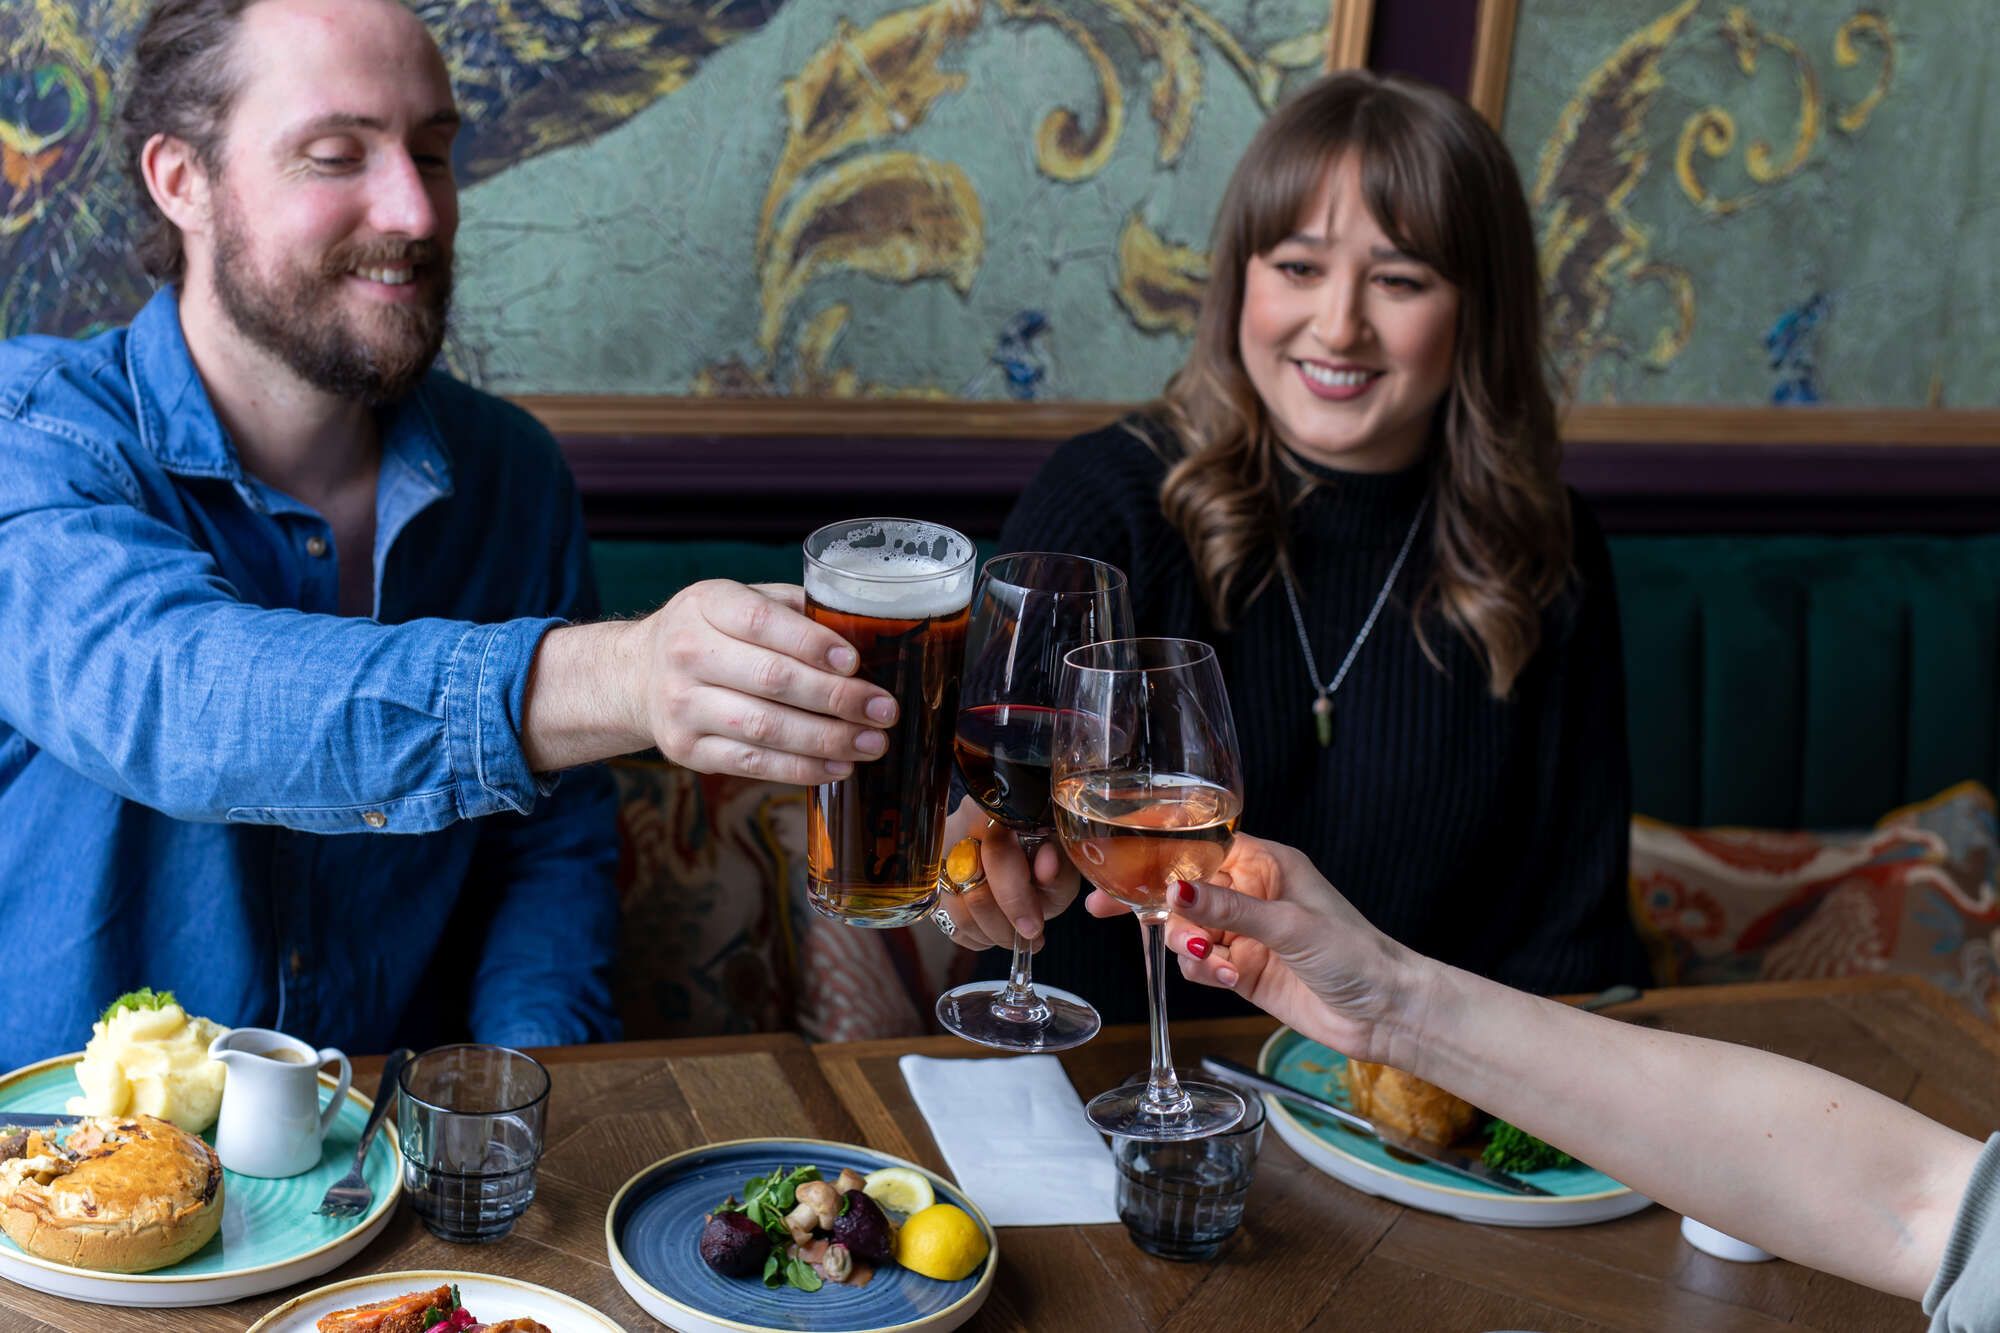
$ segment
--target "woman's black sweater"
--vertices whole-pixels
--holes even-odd
[[[1479,655],[1433,612],[1425,628],[1443,671],[1424,656],[1409,611],[1433,566],[1427,518],[1388,602],[1335,697],[1332,745],[1318,745],[1311,708],[1315,696],[1283,587],[1275,578],[1225,633],[1207,615],[1184,538],[1163,518],[1158,495],[1167,464],[1134,430],[1136,419],[1065,443],[1029,486],[1002,530],[1003,551],[1057,550],[1105,559],[1128,572],[1138,633],[1206,640],[1216,648],[1229,689],[1248,788],[1240,829],[1299,847],[1376,926],[1422,952],[1522,989],[1551,994],[1647,980],[1646,962],[1626,910],[1629,780],[1619,625],[1607,545],[1586,507],[1572,494],[1576,581],[1543,615],[1541,644],[1506,701],[1493,699]],[[1292,554],[1305,624],[1324,683],[1346,654],[1381,588],[1429,483],[1425,463],[1392,475],[1331,474],[1292,512]],[[1034,976],[1085,996],[1112,1022],[1144,1021],[1146,1006],[1139,932],[1128,918],[1099,920],[1076,908],[1049,924]],[[1171,975],[1170,1015],[1186,1017],[1244,1012],[1238,998]],[[986,975],[1005,975],[1004,948],[982,960]]]

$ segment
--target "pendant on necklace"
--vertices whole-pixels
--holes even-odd
[[[1330,698],[1325,693],[1320,693],[1311,706],[1318,743],[1323,748],[1329,747],[1332,739],[1333,717],[1333,706]]]

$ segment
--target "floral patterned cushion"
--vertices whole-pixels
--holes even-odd
[[[1679,827],[1640,817],[1634,820],[1630,888],[1633,913],[1649,946],[1657,979],[1666,984],[1821,977],[1893,972],[1921,973],[1985,1018],[2000,1024],[2000,897],[1994,796],[1978,783],[1968,782],[1886,816],[1869,832],[1832,834]]]
[[[693,773],[656,757],[620,760],[611,765],[619,790],[621,942],[616,991],[628,1039],[794,1029],[813,1039],[842,1040],[918,1035],[931,1030],[934,995],[969,974],[973,955],[952,945],[928,925],[888,931],[854,929],[817,915],[807,903],[805,860],[806,791],[792,785]]]

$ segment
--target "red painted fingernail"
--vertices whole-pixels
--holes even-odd
[[[1193,907],[1197,898],[1195,887],[1190,883],[1184,880],[1175,880],[1173,892],[1175,903],[1182,907]]]
[[[1198,960],[1206,958],[1211,950],[1210,942],[1204,938],[1197,936],[1188,939],[1185,944],[1186,952]]]

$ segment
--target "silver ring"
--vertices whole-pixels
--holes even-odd
[[[946,908],[941,905],[932,910],[930,917],[934,925],[948,938],[955,936],[958,927]]]

